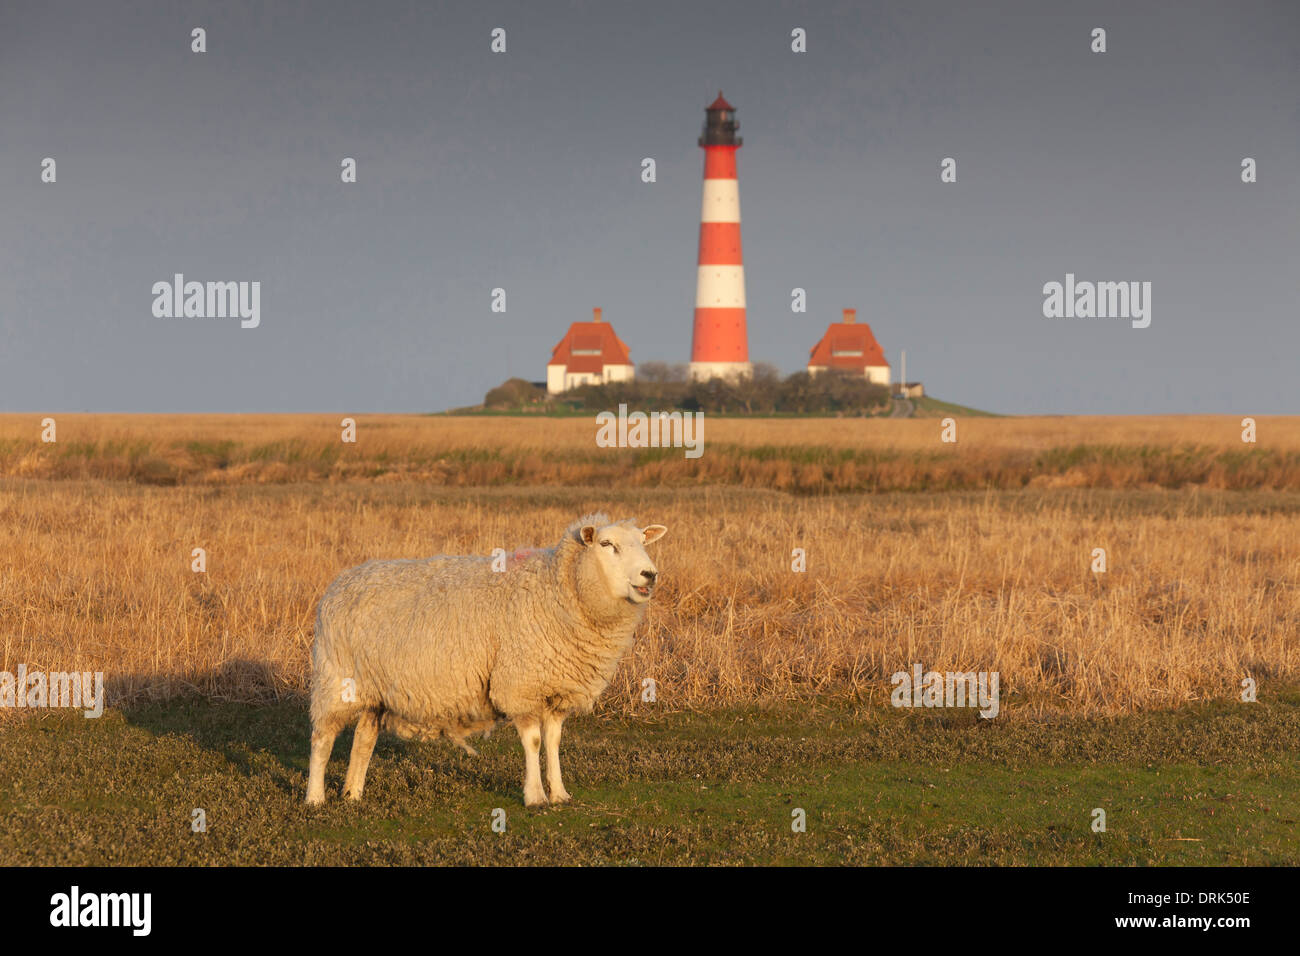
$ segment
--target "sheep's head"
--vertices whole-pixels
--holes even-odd
[[[612,596],[639,605],[650,601],[658,576],[658,570],[646,551],[644,546],[666,535],[667,528],[661,525],[652,525],[640,530],[631,520],[609,524],[584,524],[577,531],[577,541],[587,548]]]

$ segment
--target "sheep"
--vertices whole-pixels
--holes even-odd
[[[525,754],[524,801],[529,808],[549,803],[541,781],[538,753],[544,738],[550,804],[570,801],[560,775],[559,748],[562,724],[570,713],[588,713],[608,684],[644,616],[660,574],[644,548],[668,532],[662,524],[639,528],[630,519],[614,522],[597,512],[572,523],[554,548],[514,551],[501,571],[494,571],[491,557],[442,556],[413,560],[371,561],[341,573],[319,602],[312,658],[311,732],[307,804],[321,804],[325,800],[324,774],[337,734],[355,719],[357,723],[342,794],[360,800],[370,758],[380,729],[423,740],[444,735],[473,754],[466,738],[508,719],[516,725]]]

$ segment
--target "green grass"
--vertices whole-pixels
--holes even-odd
[[[905,713],[867,706],[796,704],[699,714],[648,715],[645,719],[574,718],[565,730],[564,759],[573,806],[526,811],[521,802],[522,753],[512,728],[501,727],[472,758],[446,743],[410,744],[381,736],[361,804],[338,798],[351,735],[340,735],[328,777],[330,799],[322,809],[303,806],[308,719],[299,700],[261,707],[188,700],[107,713],[100,720],[54,715],[0,726],[0,854],[11,864],[911,864],[1295,864],[1300,861],[1300,694],[1248,705],[1204,705],[1119,719],[1026,723],[984,723],[969,713]],[[1107,810],[1108,831],[1099,835],[1089,828],[1095,806]],[[207,833],[191,832],[193,809],[206,811]],[[793,809],[806,811],[807,832],[791,831]],[[504,834],[490,828],[497,807],[507,814]]]
[[[911,400],[916,410],[917,417],[937,417],[948,415],[970,417],[1006,417],[996,413],[984,411],[945,401],[927,395]]]

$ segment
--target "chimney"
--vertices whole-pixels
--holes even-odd
[[[845,308],[843,310],[843,316],[842,320],[844,324],[851,324],[855,322],[856,318],[856,309]]]
[[[602,322],[602,309],[599,307],[595,307],[593,310],[593,321],[597,323]]]

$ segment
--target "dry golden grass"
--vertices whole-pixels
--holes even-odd
[[[160,488],[123,482],[0,479],[0,670],[103,670],[112,701],[192,691],[245,700],[305,691],[315,603],[338,571],[371,558],[467,553],[551,543],[574,516],[593,507],[668,525],[671,534],[655,547],[664,582],[632,655],[625,661],[602,706],[617,711],[638,710],[641,678],[657,680],[660,708],[696,708],[810,694],[875,695],[887,690],[889,674],[918,662],[938,670],[999,670],[1005,714],[1114,713],[1236,695],[1248,674],[1268,688],[1300,679],[1300,495],[1290,492],[1043,490],[980,493],[795,496],[753,489],[440,488],[413,483],[334,482]],[[1108,549],[1110,570],[1098,576],[1088,568],[1093,547]],[[194,547],[208,550],[208,573],[189,570]],[[807,549],[807,573],[791,572],[791,549]],[[239,426],[274,431],[269,422]]]
[[[592,417],[299,414],[295,415],[129,415],[71,413],[55,415],[60,442],[125,443],[149,442],[159,447],[175,443],[231,441],[237,445],[263,445],[298,440],[310,445],[338,444],[341,418],[352,417],[360,424],[358,449],[369,454],[401,454],[419,446],[518,450],[562,448],[581,450],[592,448],[595,426]],[[1241,447],[1241,416],[1190,415],[1186,416],[1096,416],[989,418],[960,418],[961,442],[980,447],[1041,449],[1068,444]],[[838,418],[732,418],[705,416],[708,441],[746,446],[823,445],[840,448],[872,447],[908,451],[927,451],[937,442],[940,425],[936,419]],[[1300,450],[1300,416],[1257,416],[1261,444],[1284,450]],[[22,441],[39,448],[42,414],[0,414],[0,444]]]
[[[340,441],[340,415],[103,416],[58,414],[58,442],[43,445],[39,415],[0,415],[0,477],[125,480],[152,485],[271,483],[307,481],[408,481],[454,487],[529,485],[684,487],[720,484],[806,493],[1042,487],[1300,489],[1300,417],[1260,417],[1256,445],[1241,442],[1241,419],[1232,416],[958,419],[958,443],[943,444],[936,419],[705,419],[703,457],[688,460],[679,449],[634,451],[596,448],[593,418],[398,416],[358,416],[357,443]]]

